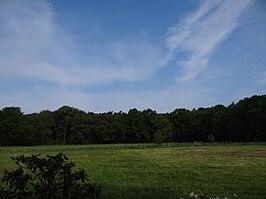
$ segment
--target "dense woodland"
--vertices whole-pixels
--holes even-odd
[[[156,113],[156,111],[149,109],[141,111],[134,109],[129,110],[128,113],[120,112],[95,113],[87,112],[68,106],[64,106],[55,111],[44,110],[39,113],[28,114],[24,114],[19,107],[6,107],[0,110],[0,145],[36,145],[59,144],[77,144],[100,143],[143,143],[152,142],[156,143],[169,142],[191,142],[195,141],[212,142],[231,142],[266,141],[266,95],[255,96],[241,100],[237,103],[233,103],[229,106],[219,105],[207,108],[200,108],[191,110],[183,109],[177,109],[170,113]]]

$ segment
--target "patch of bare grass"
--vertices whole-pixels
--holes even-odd
[[[255,157],[266,158],[266,150],[257,150],[255,151],[246,151],[242,152],[244,151],[238,152],[229,152],[223,154],[229,156],[245,157]]]

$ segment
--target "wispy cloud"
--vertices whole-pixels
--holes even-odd
[[[200,106],[208,106],[213,105],[216,101],[211,97],[206,98],[212,92],[209,88],[203,87],[194,83],[190,83],[190,85],[176,86],[172,86],[166,89],[158,90],[148,90],[144,91],[134,90],[135,91],[129,90],[114,91],[95,93],[87,92],[71,87],[66,88],[55,85],[51,86],[47,85],[32,85],[31,89],[23,90],[16,88],[5,92],[5,95],[0,95],[0,103],[1,107],[14,106],[20,106],[24,112],[29,113],[43,110],[44,109],[55,110],[64,105],[74,106],[83,110],[96,112],[121,111],[127,112],[130,108],[135,108],[142,110],[149,108],[153,109],[159,112],[169,112],[179,107],[194,108]]]
[[[246,86],[240,89],[240,90],[237,94],[237,98],[240,99],[254,95],[258,95],[265,94],[266,92],[266,71],[264,70],[265,71],[260,71],[262,72],[255,77],[257,78],[252,79],[252,81]]]
[[[244,10],[252,5],[253,1],[249,0],[234,1],[230,0],[206,0],[202,2],[197,10],[187,15],[177,23],[178,24],[168,29],[168,36],[166,40],[166,44],[169,50],[170,57],[177,60],[176,62],[182,69],[182,74],[176,78],[180,82],[185,82],[192,79],[206,67],[211,56],[219,46],[230,34],[237,26],[239,24],[238,19],[241,14]],[[184,52],[188,53],[188,58],[185,60],[178,60],[177,56],[179,52]]]
[[[0,106],[21,106],[25,112],[32,112],[44,109],[56,109],[65,104],[87,110],[98,112],[113,110],[118,111],[126,111],[131,108],[145,109],[149,107],[161,112],[171,111],[178,107],[191,108],[201,106],[207,106],[219,103],[224,103],[223,98],[215,98],[215,94],[220,94],[224,96],[224,93],[218,93],[225,81],[221,74],[226,75],[225,72],[231,75],[232,71],[231,67],[226,71],[224,67],[212,67],[210,71],[206,71],[208,78],[200,78],[199,74],[208,64],[209,60],[215,51],[221,44],[239,24],[239,17],[244,10],[252,5],[253,0],[211,0],[201,1],[198,9],[182,17],[178,23],[167,30],[166,49],[158,43],[151,42],[152,33],[147,34],[145,29],[141,30],[141,37],[133,36],[120,38],[115,40],[109,37],[98,45],[91,46],[87,39],[80,40],[79,35],[71,35],[64,30],[57,17],[56,11],[47,1],[19,0],[0,1],[0,83],[5,82],[0,87]],[[170,76],[167,66],[173,59],[181,68],[181,74],[176,79],[184,84],[168,84],[162,87],[154,88],[152,83],[143,87],[138,85],[148,82],[150,77],[154,82],[158,81],[154,78],[160,76],[160,69],[164,68],[164,76],[157,79],[162,82]],[[120,89],[109,86],[114,82],[133,84],[134,89],[126,88]],[[263,73],[253,87],[265,87],[265,73]],[[222,83],[218,86],[212,84],[219,78]],[[104,91],[94,92],[98,87],[103,88],[109,87]],[[179,58],[180,53],[182,57],[187,54],[187,59]],[[88,28],[84,28],[87,32],[91,32]],[[23,83],[27,85],[16,86]]]
[[[266,88],[266,71],[263,71],[259,76],[257,80],[256,81],[256,85],[258,85],[258,86]]]
[[[50,4],[46,1],[27,1],[10,0],[10,1],[0,1],[0,19],[1,23],[0,36],[0,41],[1,45],[0,52],[0,69],[1,77],[11,78],[20,78],[54,82],[65,85],[71,85],[90,86],[100,84],[104,84],[116,81],[132,82],[145,79],[150,77],[163,66],[162,60],[163,56],[160,48],[153,44],[144,40],[136,38],[124,39],[120,41],[110,41],[96,49],[88,44],[82,44],[77,37],[70,35],[62,29],[56,18],[56,14]],[[86,49],[93,54],[86,54],[78,47],[86,45]]]

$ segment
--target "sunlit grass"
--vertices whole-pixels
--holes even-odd
[[[211,145],[199,144],[195,145],[191,144],[179,144],[172,143],[163,145],[147,144],[126,144],[104,145],[75,145],[53,146],[19,147],[0,147],[0,175],[5,170],[16,166],[9,157],[21,154],[55,154],[59,152],[63,152],[72,160],[76,162],[78,167],[85,168],[87,171],[91,180],[101,185],[103,190],[103,198],[174,198],[187,197],[192,191],[196,193],[202,193],[212,196],[226,196],[230,198],[236,198],[235,194],[240,198],[254,199],[255,198],[263,198],[266,194],[266,146],[264,143],[256,144]]]

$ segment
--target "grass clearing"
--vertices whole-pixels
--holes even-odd
[[[0,175],[2,175],[5,169],[15,168],[16,166],[9,157],[21,154],[29,155],[34,154],[56,154],[61,151],[68,156],[71,160],[76,162],[77,166],[86,169],[91,180],[101,185],[103,193],[103,198],[173,198],[187,197],[190,192],[203,193],[212,196],[226,196],[230,198],[262,199],[266,194],[266,145],[263,143],[258,144],[206,145],[180,144],[170,143],[162,145],[148,144],[122,144],[100,145],[75,145],[53,146],[15,147],[0,147]]]

